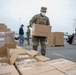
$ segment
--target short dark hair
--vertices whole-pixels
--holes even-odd
[[[29,26],[26,27],[29,28]]]
[[[22,27],[25,25],[21,24],[21,28]]]

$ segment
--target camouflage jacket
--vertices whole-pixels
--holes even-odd
[[[26,33],[28,37],[29,35],[30,37],[30,29],[28,28]]]
[[[43,16],[40,14],[36,14],[38,15],[33,16],[31,20],[30,21],[30,25],[31,25],[35,23],[36,24],[49,25],[50,25],[49,18],[47,16]]]

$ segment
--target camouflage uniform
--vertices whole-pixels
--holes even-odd
[[[37,49],[40,41],[41,49],[41,54],[45,56],[46,52],[46,37],[38,36],[32,36],[33,46],[33,50],[37,50]],[[33,23],[37,24],[48,25],[46,26],[50,25],[49,18],[47,16],[43,16],[40,14],[42,13],[38,14],[32,17],[32,19],[30,21],[30,25],[34,24]]]
[[[27,31],[26,35],[27,33],[27,41],[29,46],[30,42],[30,29],[28,27]]]

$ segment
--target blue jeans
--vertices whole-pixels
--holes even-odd
[[[20,44],[18,45],[23,45],[24,43],[24,35],[19,35]]]

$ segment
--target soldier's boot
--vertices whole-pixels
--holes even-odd
[[[33,50],[37,51],[37,46],[33,46]]]
[[[46,50],[45,49],[41,49],[41,53],[44,57],[46,54]]]

